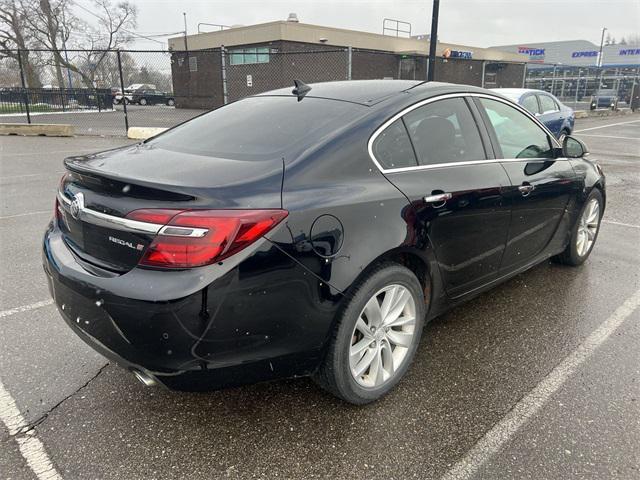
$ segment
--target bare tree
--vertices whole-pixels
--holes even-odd
[[[87,11],[95,21],[90,23],[82,20],[75,14],[73,0],[20,0],[22,7],[31,14],[27,16],[27,25],[40,47],[49,50],[52,56],[51,65],[55,70],[58,85],[62,87],[65,85],[62,73],[63,68],[78,75],[87,88],[93,88],[96,73],[108,54],[105,50],[117,48],[131,40],[127,29],[135,28],[137,11],[135,6],[128,1],[122,1],[115,4],[110,0],[95,0]],[[69,57],[67,49],[81,48],[87,51]],[[83,35],[80,42],[74,34]]]
[[[38,88],[42,86],[37,66],[34,61],[32,52],[25,50],[34,45],[33,44],[31,33],[26,27],[26,13],[19,3],[14,0],[0,0],[0,57],[7,57],[18,61],[18,56],[20,55],[27,85],[32,88]],[[18,50],[21,51],[19,55]]]

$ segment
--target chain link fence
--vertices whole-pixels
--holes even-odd
[[[577,110],[592,110],[592,97],[600,93],[617,97],[617,108],[629,108],[634,90],[640,88],[640,67],[634,66],[622,67],[580,67],[556,64],[536,64],[530,66],[527,71],[525,84],[526,88],[538,89],[552,93],[564,103]]]
[[[307,83],[346,80],[381,79],[426,80],[428,56],[419,54],[401,54],[381,51],[302,44],[287,44],[283,42],[275,46],[254,46],[185,51],[158,50],[154,51],[25,50],[4,52],[0,60],[0,123],[61,123],[74,125],[77,134],[125,135],[129,127],[171,127],[209,110],[245,97],[280,88],[292,88],[294,78]],[[469,84],[491,88],[524,86],[524,63],[493,62],[467,59],[449,60],[437,58],[435,77],[437,81]]]

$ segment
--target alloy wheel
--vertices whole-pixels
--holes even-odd
[[[351,373],[356,382],[362,386],[372,388],[377,388],[392,378],[404,361],[413,342],[416,329],[416,302],[410,290],[400,284],[393,284],[383,288],[370,298],[360,314],[352,333],[349,351],[349,361]]]
[[[586,206],[579,221],[576,239],[576,250],[579,256],[582,257],[586,255],[590,250],[595,240],[597,232],[599,227],[600,205],[596,198],[592,198]]]

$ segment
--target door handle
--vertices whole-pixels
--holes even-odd
[[[424,201],[427,203],[443,203],[452,198],[452,194],[448,192],[444,192],[442,193],[434,194],[427,196],[424,197]]]
[[[528,196],[535,188],[535,185],[532,185],[528,183],[526,183],[518,187],[518,189],[524,197]]]

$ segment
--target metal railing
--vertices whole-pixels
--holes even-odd
[[[553,94],[564,103],[578,110],[589,110],[591,106],[591,99],[598,91],[603,90],[613,91],[618,100],[618,108],[625,108],[630,106],[632,93],[640,84],[640,67],[632,66],[622,67],[581,67],[556,64],[535,64],[528,67],[524,87],[546,91]]]

